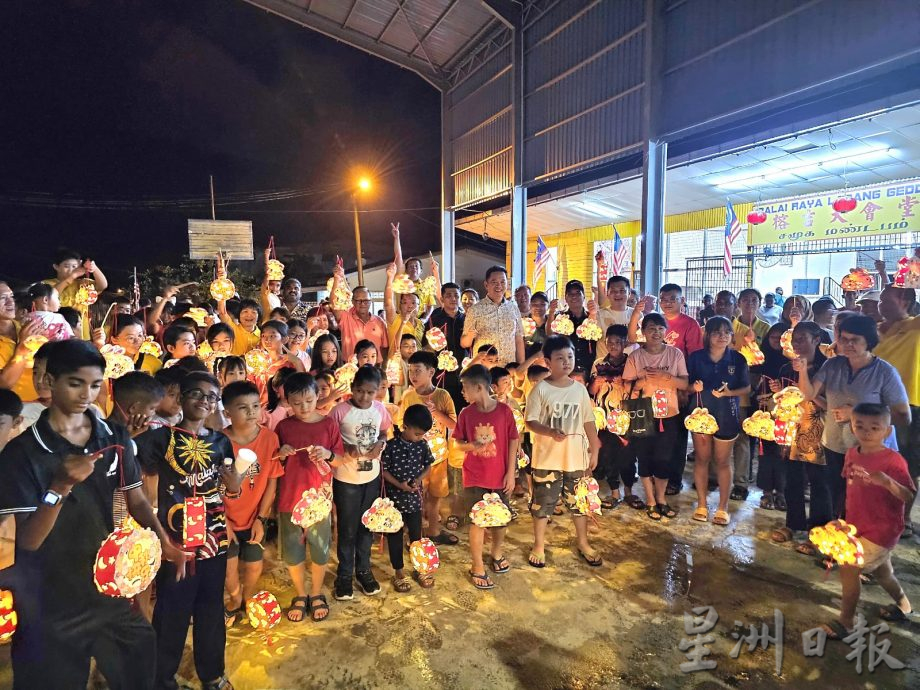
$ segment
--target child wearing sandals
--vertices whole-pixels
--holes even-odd
[[[860,403],[854,407],[851,414],[850,427],[859,444],[846,452],[842,475],[847,481],[846,511],[847,521],[855,526],[864,551],[864,563],[862,567],[847,565],[840,566],[842,589],[841,611],[838,618],[823,626],[830,640],[844,639],[853,632],[856,609],[861,593],[861,574],[874,573],[876,582],[891,596],[895,603],[881,608],[879,616],[885,620],[904,622],[913,619],[911,605],[893,572],[890,555],[900,538],[904,525],[904,506],[913,502],[916,490],[904,458],[898,453],[886,447],[885,442],[891,431],[891,412],[887,405],[874,403]]]
[[[552,515],[560,496],[572,516],[576,531],[579,555],[592,567],[602,566],[602,559],[590,545],[587,536],[587,518],[575,509],[575,486],[578,479],[593,472],[597,464],[599,445],[591,400],[585,386],[569,377],[575,366],[575,348],[567,336],[551,335],[543,343],[543,354],[549,365],[550,375],[533,389],[527,401],[526,425],[533,435],[533,456],[531,461],[533,488],[530,510],[533,519],[534,543],[527,563],[536,568],[545,567],[545,535],[548,518]]]
[[[422,538],[422,502],[420,492],[423,478],[427,475],[435,461],[425,436],[433,426],[432,414],[424,404],[414,404],[407,407],[402,414],[401,431],[388,442],[383,452],[381,462],[387,497],[391,499],[402,516],[405,529],[409,531],[410,544]],[[407,592],[412,587],[404,572],[404,554],[403,529],[387,535],[389,558],[394,570],[393,587],[398,592]],[[434,584],[434,577],[430,574],[415,574],[422,588],[431,588]]]
[[[277,423],[276,432],[282,445],[279,455],[285,459],[285,470],[280,482],[278,501],[279,521],[279,541],[281,553],[292,579],[296,594],[287,613],[288,619],[293,622],[301,622],[309,611],[313,621],[322,621],[328,616],[329,606],[322,590],[332,540],[331,515],[305,529],[293,523],[291,517],[294,507],[306,490],[315,489],[331,492],[332,473],[330,467],[338,467],[344,460],[344,448],[338,424],[317,411],[318,388],[314,377],[305,373],[294,373],[284,382],[284,393],[293,415]],[[306,550],[309,546],[311,578],[309,598],[304,585]]]
[[[471,508],[488,493],[497,493],[509,508],[508,497],[514,491],[516,461],[519,444],[519,436],[511,409],[491,396],[491,378],[487,368],[476,363],[463,371],[460,376],[463,396],[470,405],[460,412],[453,438],[457,450],[465,453],[462,470],[464,511],[467,515]],[[472,566],[469,572],[473,585],[478,589],[485,590],[494,588],[494,583],[486,573],[482,554],[486,528],[470,524],[469,537]],[[503,554],[503,545],[506,527],[490,527],[491,542],[492,569],[497,575],[510,571],[510,564]]]

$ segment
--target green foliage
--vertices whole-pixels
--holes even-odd
[[[197,304],[211,299],[209,292],[209,285],[214,278],[215,262],[206,260],[193,260],[185,258],[177,265],[163,265],[151,267],[137,274],[142,296],[155,300],[156,296],[161,294],[167,286],[191,283],[195,284],[183,289],[180,295],[180,299],[192,301]],[[238,294],[243,298],[249,297],[258,299],[261,281],[231,261],[228,276],[235,284]]]

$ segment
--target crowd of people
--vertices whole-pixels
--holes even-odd
[[[840,616],[825,626],[831,640],[851,632],[862,581],[871,575],[895,601],[879,613],[886,620],[907,620],[912,609],[891,568],[891,551],[914,530],[909,518],[920,473],[920,322],[914,289],[893,287],[880,266],[883,290],[847,295],[846,304],[750,289],[720,292],[692,311],[679,284],[665,283],[656,295],[639,295],[622,275],[590,287],[571,279],[556,300],[523,284],[510,295],[507,269],[497,264],[486,271],[483,294],[440,279],[437,262],[403,257],[395,225],[393,263],[387,268],[383,315],[374,314],[368,288],[348,285],[343,267],[333,268],[330,299],[314,306],[303,302],[300,281],[267,271],[259,294],[190,303],[179,286],[166,286],[156,300],[109,296],[101,268],[77,252],[64,250],[52,262],[56,277],[24,287],[0,282],[0,524],[5,546],[0,585],[15,592],[20,623],[11,649],[16,688],[85,688],[92,658],[111,688],[174,688],[190,625],[196,671],[204,688],[230,688],[224,665],[225,631],[246,617],[246,604],[260,589],[265,546],[275,542],[296,594],[284,613],[290,624],[324,621],[331,613],[327,592],[339,603],[381,592],[376,573],[386,572],[395,593],[436,586],[434,573],[406,568],[405,547],[425,537],[440,548],[458,548],[465,531],[470,586],[483,591],[514,567],[546,567],[547,523],[567,512],[573,520],[579,556],[586,567],[603,567],[603,557],[590,543],[583,480],[594,477],[602,510],[636,510],[660,526],[684,519],[671,497],[684,491],[690,443],[695,504],[689,523],[731,524],[733,508],[759,487],[761,509],[775,513],[773,541],[820,560],[808,530],[840,518],[855,526],[865,556],[863,565],[840,565],[843,594]],[[163,561],[153,585],[131,600],[101,595],[93,581],[98,546],[127,516],[159,536]],[[477,526],[469,511],[494,493],[517,521],[527,507],[534,538],[525,562],[514,564],[505,549],[505,526]],[[790,386],[798,389],[798,430],[791,443],[751,438],[742,424]],[[372,562],[372,534],[361,519],[382,495],[393,501],[404,527],[387,535],[389,565]],[[304,528],[295,516],[299,500],[309,491],[330,498],[335,510]],[[687,430],[697,408],[707,409],[718,430]],[[187,545],[192,510],[205,522],[200,544]],[[114,372],[117,355],[129,359],[127,370]],[[334,563],[331,591],[325,572]]]

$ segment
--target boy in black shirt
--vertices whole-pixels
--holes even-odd
[[[125,493],[128,511],[140,525],[155,530],[161,540],[164,559],[178,563],[167,567],[173,577],[183,576],[185,555],[172,543],[146,500],[130,437],[123,427],[105,423],[89,409],[102,389],[105,360],[91,344],[76,339],[55,343],[47,361],[46,380],[51,392],[51,405],[27,431],[12,441],[0,455],[0,514],[15,514],[17,522],[15,595],[20,616],[20,627],[12,645],[14,688],[86,688],[91,656],[112,689],[152,688],[154,667],[154,634],[147,621],[131,611],[129,600],[101,595],[94,584],[93,571],[99,546],[113,530],[113,494],[117,488]]]

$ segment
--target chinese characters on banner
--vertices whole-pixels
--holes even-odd
[[[896,234],[920,231],[920,178],[850,189],[845,192],[840,191],[767,202],[759,206],[767,215],[766,221],[758,225],[750,225],[752,245],[846,238],[884,234]],[[858,203],[853,211],[841,213],[834,210],[833,202],[842,196],[852,196]]]

